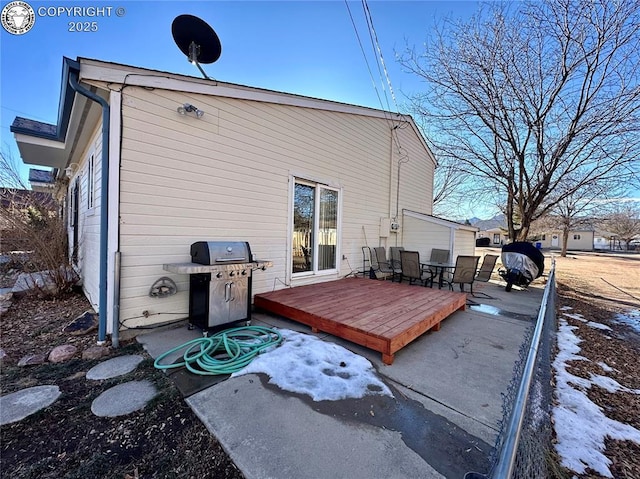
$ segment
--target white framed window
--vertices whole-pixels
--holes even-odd
[[[579,240],[581,239],[581,235],[579,234],[574,234],[573,237],[574,240]]]
[[[292,271],[294,275],[316,274],[326,272],[336,271],[338,267],[337,263],[340,225],[340,193],[339,189],[318,183],[295,178],[293,189],[292,267]]]
[[[94,154],[91,154],[88,159],[87,166],[87,209],[93,209],[95,202],[95,165]]]

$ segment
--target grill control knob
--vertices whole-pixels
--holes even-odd
[[[219,271],[216,275],[216,278],[220,278],[222,277],[222,273],[220,272]]]
[[[234,270],[233,272],[232,270],[229,274],[230,277],[234,276],[235,274]]]
[[[247,274],[246,270],[242,270],[241,273],[241,275],[245,276]]]

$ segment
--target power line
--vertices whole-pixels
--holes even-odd
[[[384,61],[383,54],[373,23],[372,16],[366,0],[362,0],[363,11],[364,11],[367,22],[370,37],[374,51],[377,50],[380,61],[378,63],[378,57],[376,57],[376,62],[378,66],[378,72],[382,81],[382,73],[383,72],[395,107],[395,111],[399,113],[397,104],[388,72]],[[390,105],[387,109],[391,110]],[[382,65],[382,71],[380,71]]]

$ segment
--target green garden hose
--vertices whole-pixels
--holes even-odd
[[[247,326],[223,330],[209,337],[197,338],[169,350],[157,357],[153,366],[158,369],[170,369],[184,366],[193,373],[200,375],[214,375],[231,374],[240,370],[250,363],[256,355],[270,348],[276,347],[284,340],[277,330],[259,326]],[[183,360],[170,364],[160,364],[163,359],[172,354],[184,349]]]

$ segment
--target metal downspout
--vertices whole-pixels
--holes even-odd
[[[98,95],[90,91],[79,84],[79,71],[74,69],[70,68],[69,73],[69,84],[74,91],[101,105],[102,109],[102,144],[101,167],[100,240],[100,276],[99,309],[98,344],[103,345],[106,339],[107,301],[107,287],[108,273],[107,269],[108,261],[108,214],[109,160],[109,138],[110,108],[108,102]]]

